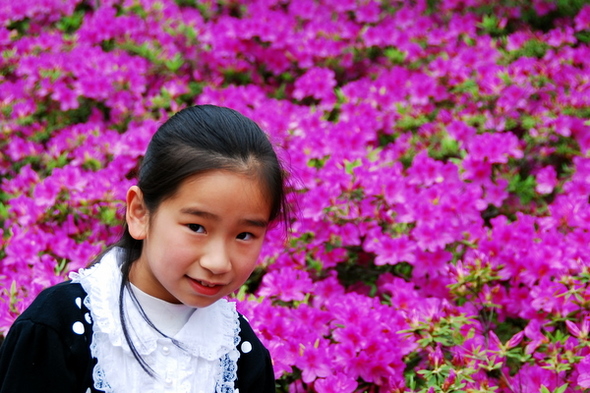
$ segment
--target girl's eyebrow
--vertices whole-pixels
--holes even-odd
[[[182,209],[179,211],[183,214],[193,215],[199,217],[211,220],[218,221],[220,220],[220,217],[212,213],[194,208],[187,207]],[[269,224],[267,220],[259,219],[241,219],[240,222],[246,225],[258,227],[263,228],[267,228]]]

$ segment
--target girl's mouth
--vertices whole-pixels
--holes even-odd
[[[225,285],[212,283],[200,280],[193,279],[189,277],[189,282],[191,286],[194,291],[201,295],[208,296],[214,296],[218,294]]]

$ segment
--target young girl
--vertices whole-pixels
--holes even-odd
[[[139,171],[138,184],[127,191],[126,225],[122,238],[89,267],[71,275],[72,280],[46,289],[13,324],[0,350],[0,392],[81,392],[161,392],[246,393],[275,392],[270,354],[255,335],[248,323],[224,297],[238,289],[254,270],[268,226],[273,222],[285,218],[286,210],[283,170],[267,137],[253,121],[228,108],[205,105],[184,109],[164,123],[153,136]]]

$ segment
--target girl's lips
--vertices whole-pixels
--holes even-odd
[[[194,291],[202,295],[207,296],[215,296],[220,292],[224,285],[220,284],[211,283],[206,281],[198,280],[188,277],[190,284]]]

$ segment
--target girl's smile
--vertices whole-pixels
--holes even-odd
[[[169,302],[186,304],[195,307],[207,307],[219,299],[237,290],[248,278],[255,266],[264,240],[270,213],[268,200],[256,178],[239,173],[218,170],[187,178],[172,197],[164,200],[153,214],[149,213],[143,201],[143,196],[138,187],[132,187],[127,195],[129,233],[137,240],[144,240],[141,256],[132,266],[129,280],[144,292]]]

